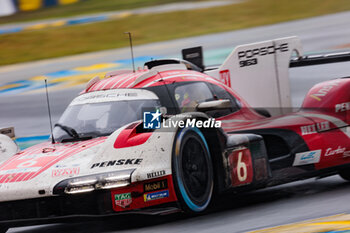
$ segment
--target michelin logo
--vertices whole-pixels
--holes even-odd
[[[166,191],[161,191],[152,193],[144,194],[144,201],[146,202],[154,200],[156,200],[169,197],[169,190],[164,190]]]
[[[314,164],[319,162],[320,161],[320,157],[322,150],[313,150],[315,151],[311,151],[299,153],[296,154],[295,157],[294,161],[293,166],[298,166],[310,164]]]

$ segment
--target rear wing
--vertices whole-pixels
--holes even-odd
[[[300,40],[296,37],[285,38],[244,45],[239,46],[234,49],[221,66],[214,70],[206,71],[207,74],[220,80],[227,85],[232,88],[250,104],[253,108],[263,108],[276,109],[277,112],[272,115],[286,113],[281,110],[291,108],[291,101],[289,77],[289,73],[288,68],[293,51],[295,51],[298,57],[302,57],[302,48]]]
[[[204,69],[204,72],[226,84],[233,89],[249,103],[254,108],[264,108],[275,109],[272,115],[278,115],[286,113],[292,109],[290,88],[289,75],[289,67],[295,67],[322,64],[345,61],[350,61],[350,52],[321,55],[317,55],[303,56],[303,51],[300,39],[297,37],[287,37],[278,39],[243,45],[236,47],[226,59],[219,67],[208,69]],[[186,49],[182,51],[183,59],[194,63],[200,67],[204,67],[203,59],[195,56],[202,56],[201,47]]]
[[[304,56],[300,58],[293,58],[290,62],[290,67],[297,67],[315,65],[327,64],[332,63],[345,62],[350,61],[350,52],[348,51],[346,52],[341,52],[325,54],[314,55]]]

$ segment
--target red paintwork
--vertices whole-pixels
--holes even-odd
[[[128,187],[111,190],[111,195],[113,206],[114,211],[118,212],[149,207],[166,203],[174,202],[178,201],[174,189],[172,177],[173,176],[169,175],[164,177],[160,177],[155,179],[139,182],[134,183]],[[144,184],[155,181],[163,180],[166,179],[168,183],[168,188],[160,190],[159,191],[169,190],[169,197],[149,201],[145,201],[144,196],[146,194],[144,191]],[[124,208],[116,205],[115,202],[115,195],[124,193],[131,193],[132,201],[130,205]],[[155,191],[153,192],[147,192],[150,193],[159,192]]]
[[[118,136],[114,144],[114,148],[118,149],[119,148],[131,147],[135,146],[140,145],[146,142],[152,134],[151,132],[141,133],[136,133],[136,129],[139,124],[140,123],[136,124],[133,124],[130,128],[130,126],[124,129]]]
[[[316,85],[310,90],[306,96],[302,105],[303,108],[311,109],[311,110],[325,113],[339,118],[343,121],[350,123],[350,117],[347,111],[341,111],[335,107],[338,104],[346,103],[350,102],[350,85],[349,78],[346,79],[337,79],[324,82],[320,83]]]

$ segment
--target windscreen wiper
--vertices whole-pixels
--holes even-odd
[[[80,138],[79,135],[75,129],[71,127],[67,126],[57,123],[54,126],[56,127],[57,126],[59,127],[67,133],[67,134],[75,139],[76,139]]]

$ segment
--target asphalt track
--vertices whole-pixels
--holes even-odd
[[[192,232],[244,232],[272,226],[342,213],[350,213],[349,195],[350,184],[335,176],[319,180],[311,179],[242,195],[238,195],[222,198],[212,213],[203,216],[188,218],[178,215],[151,218],[133,216],[109,220],[83,223],[74,223],[12,229],[9,231],[18,233],[49,232],[87,232]],[[180,48],[203,45],[206,52],[206,61],[208,65],[224,59],[230,49],[237,45],[247,43],[287,36],[296,35],[301,38],[306,52],[316,52],[343,48],[350,43],[350,12],[343,13],[255,28],[217,34],[158,43],[135,47],[135,56],[152,56],[167,57],[179,54]],[[12,125],[16,126],[17,133],[24,135],[49,133],[47,114],[47,110],[43,93],[31,94],[0,96],[1,116],[1,125],[7,126]],[[129,50],[121,49],[27,64],[0,68],[0,84],[15,80],[20,80],[51,72],[99,63],[112,61],[129,57]],[[290,69],[291,85],[294,106],[299,106],[307,91],[314,84],[321,81],[350,75],[349,63],[341,63],[332,65]],[[80,86],[65,90],[55,91],[50,92],[54,122],[56,121],[67,104],[79,91]]]

